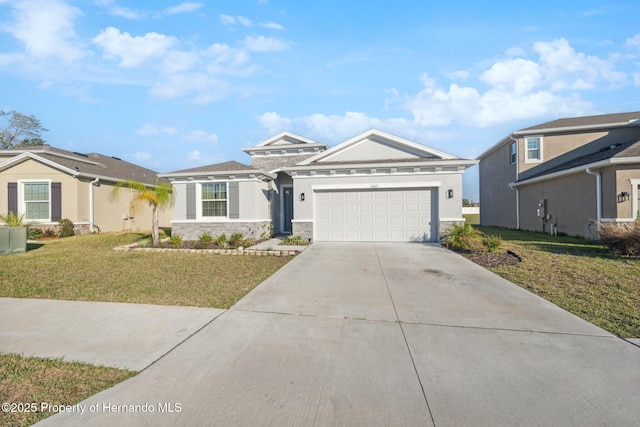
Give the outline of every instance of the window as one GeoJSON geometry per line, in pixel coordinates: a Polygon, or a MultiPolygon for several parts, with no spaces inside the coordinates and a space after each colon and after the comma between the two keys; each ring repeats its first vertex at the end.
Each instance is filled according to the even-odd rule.
{"type": "Polygon", "coordinates": [[[510,163],[512,164],[516,163],[517,159],[517,142],[516,144],[515,142],[510,145],[510,163]]]}
{"type": "Polygon", "coordinates": [[[525,162],[538,162],[542,160],[542,138],[540,137],[525,138],[526,153],[525,158],[525,162]]]}
{"type": "Polygon", "coordinates": [[[203,183],[201,186],[202,214],[203,217],[227,217],[227,187],[226,183],[203,183]]]}
{"type": "Polygon", "coordinates": [[[29,182],[23,184],[23,198],[26,216],[27,220],[50,220],[50,190],[48,182],[29,182]]]}

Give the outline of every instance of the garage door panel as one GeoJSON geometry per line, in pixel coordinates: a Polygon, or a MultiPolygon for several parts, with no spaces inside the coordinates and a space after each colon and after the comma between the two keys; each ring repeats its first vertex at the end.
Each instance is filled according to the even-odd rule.
{"type": "Polygon", "coordinates": [[[370,190],[321,191],[316,192],[315,212],[316,240],[355,241],[403,241],[430,240],[436,238],[435,226],[436,222],[431,220],[435,190],[431,189],[408,190],[392,189],[374,189],[370,190]]]}

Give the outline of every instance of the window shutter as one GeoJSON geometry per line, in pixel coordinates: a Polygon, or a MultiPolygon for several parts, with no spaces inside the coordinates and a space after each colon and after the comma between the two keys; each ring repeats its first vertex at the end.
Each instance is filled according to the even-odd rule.
{"type": "Polygon", "coordinates": [[[51,221],[54,222],[60,221],[62,218],[62,209],[61,205],[62,201],[61,196],[61,182],[51,182],[51,221]]]}
{"type": "Polygon", "coordinates": [[[18,199],[17,182],[8,182],[8,211],[13,213],[17,215],[18,213],[18,199]]]}
{"type": "Polygon", "coordinates": [[[196,183],[188,183],[186,187],[186,202],[187,206],[186,219],[196,219],[196,183]]]}
{"type": "Polygon", "coordinates": [[[229,195],[228,193],[229,201],[229,219],[236,219],[240,218],[239,205],[239,182],[229,182],[229,195]]]}

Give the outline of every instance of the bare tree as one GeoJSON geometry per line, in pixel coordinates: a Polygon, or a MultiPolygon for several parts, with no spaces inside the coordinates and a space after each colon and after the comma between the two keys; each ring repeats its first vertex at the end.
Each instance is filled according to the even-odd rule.
{"type": "Polygon", "coordinates": [[[0,148],[6,149],[15,147],[19,145],[29,145],[31,146],[44,145],[45,141],[41,136],[41,132],[45,132],[49,130],[43,127],[39,119],[31,115],[27,115],[14,111],[0,111],[0,118],[7,121],[5,128],[0,131],[0,148]]]}

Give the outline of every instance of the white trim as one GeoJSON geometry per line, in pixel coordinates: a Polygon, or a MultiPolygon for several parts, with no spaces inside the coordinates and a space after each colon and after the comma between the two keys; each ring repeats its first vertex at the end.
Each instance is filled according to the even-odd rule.
{"type": "Polygon", "coordinates": [[[45,164],[46,165],[62,171],[67,173],[75,177],[79,175],[79,172],[68,168],[52,161],[39,156],[30,152],[24,152],[17,156],[11,158],[1,163],[0,164],[0,171],[1,171],[15,164],[18,164],[29,159],[37,161],[45,164]]]}
{"type": "Polygon", "coordinates": [[[542,163],[544,158],[543,153],[543,135],[532,135],[524,137],[524,162],[528,164],[533,163],[542,163]],[[539,158],[535,159],[529,158],[528,141],[531,139],[538,139],[538,150],[539,158]]]}
{"type": "Polygon", "coordinates": [[[634,220],[636,219],[628,218],[603,218],[602,217],[601,222],[606,223],[628,223],[636,221],[634,220]]]}
{"type": "MultiPolygon", "coordinates": [[[[255,147],[264,147],[274,145],[274,143],[288,137],[288,138],[293,139],[299,141],[299,144],[322,144],[316,141],[287,131],[283,131],[278,134],[271,137],[258,143],[255,147]]],[[[253,147],[249,147],[246,149],[252,149],[253,147]]],[[[292,145],[297,145],[295,144],[289,144],[292,145]]]]}
{"type": "MultiPolygon", "coordinates": [[[[224,181],[219,181],[215,182],[211,181],[205,182],[197,182],[196,189],[196,220],[205,221],[211,218],[216,219],[220,219],[224,218],[229,219],[229,210],[230,206],[229,199],[229,187],[228,182],[224,181]],[[226,211],[225,216],[203,216],[202,213],[203,204],[202,195],[202,184],[220,184],[225,183],[225,193],[226,211]]],[[[222,201],[222,199],[211,199],[211,201],[222,201]]]]}
{"type": "Polygon", "coordinates": [[[353,190],[365,190],[388,189],[400,189],[431,188],[440,187],[443,182],[437,182],[432,182],[397,183],[391,183],[351,184],[341,184],[319,185],[312,185],[311,187],[312,191],[330,191],[353,190]]]}
{"type": "Polygon", "coordinates": [[[420,153],[425,153],[446,160],[454,160],[459,158],[454,156],[397,136],[375,129],[371,129],[360,134],[329,149],[300,162],[299,165],[304,166],[316,161],[323,159],[328,159],[352,146],[372,137],[376,137],[388,140],[393,144],[414,150],[420,153]]]}
{"type": "Polygon", "coordinates": [[[638,206],[638,198],[640,195],[638,191],[638,187],[640,186],[640,179],[629,179],[630,183],[632,187],[631,195],[632,199],[632,216],[631,220],[635,221],[638,215],[639,209],[640,211],[640,206],[638,206]]]}
{"type": "Polygon", "coordinates": [[[179,183],[190,182],[189,178],[205,178],[209,181],[225,181],[264,181],[257,176],[263,176],[270,179],[275,179],[277,175],[260,170],[234,170],[232,171],[185,172],[177,173],[172,173],[158,174],[158,177],[168,178],[172,182],[179,183]]]}
{"type": "Polygon", "coordinates": [[[220,217],[204,217],[201,219],[192,219],[188,220],[184,219],[180,220],[171,220],[170,223],[183,223],[187,224],[204,223],[252,223],[267,222],[271,222],[271,219],[231,219],[220,217]]]}
{"type": "Polygon", "coordinates": [[[52,179],[17,179],[18,193],[18,214],[20,215],[25,214],[25,218],[28,222],[43,223],[53,223],[51,219],[52,202],[51,195],[51,187],[52,179]],[[32,219],[26,218],[26,202],[24,199],[24,185],[29,183],[46,183],[48,186],[48,209],[48,217],[44,219],[32,219]]]}
{"type": "Polygon", "coordinates": [[[467,220],[464,218],[438,218],[438,221],[441,222],[453,222],[457,221],[464,222],[467,220]]]}

